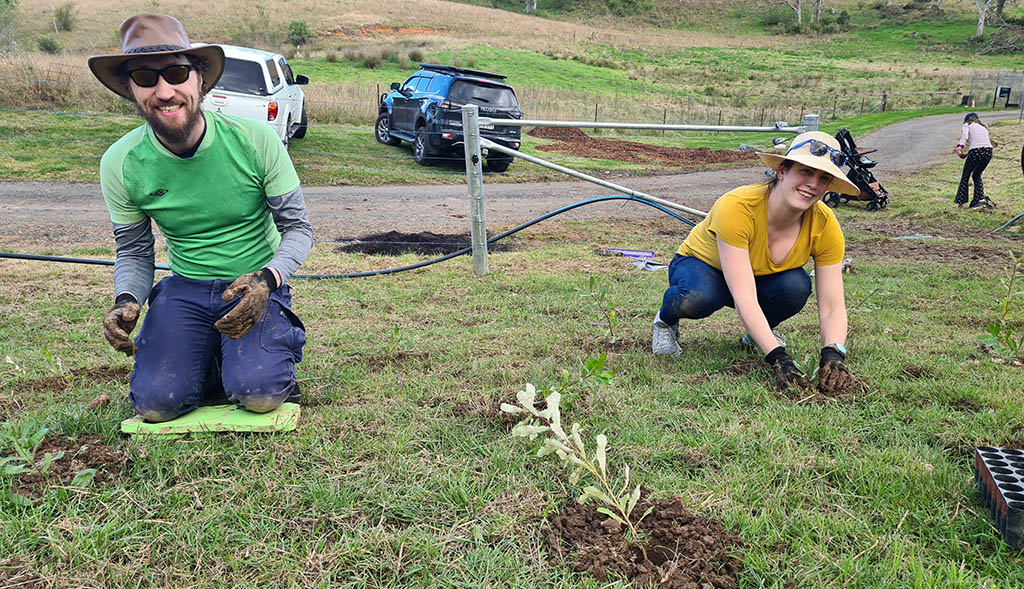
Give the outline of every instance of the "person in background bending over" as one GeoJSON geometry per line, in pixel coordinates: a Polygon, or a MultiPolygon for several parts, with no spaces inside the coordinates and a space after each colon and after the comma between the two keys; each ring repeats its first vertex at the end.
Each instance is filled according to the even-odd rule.
{"type": "Polygon", "coordinates": [[[194,410],[205,398],[225,396],[246,410],[262,413],[299,398],[295,372],[305,341],[304,325],[291,310],[291,296],[287,282],[312,249],[312,230],[297,175],[285,148],[272,128],[263,122],[202,111],[201,100],[223,74],[225,58],[220,46],[191,47],[182,23],[168,15],[142,14],[125,19],[119,30],[121,53],[90,57],[90,71],[109,89],[133,103],[146,123],[125,135],[106,151],[100,163],[101,189],[113,222],[117,253],[114,271],[114,304],[102,321],[106,340],[118,351],[134,356],[134,369],[130,377],[129,398],[134,409],[149,422],[167,421],[194,410]],[[165,237],[172,274],[154,286],[154,220],[165,237]],[[129,338],[146,300],[151,305],[135,341],[129,338]]]}
{"type": "Polygon", "coordinates": [[[961,134],[954,152],[959,156],[964,157],[963,150],[968,148],[960,182],[957,191],[954,202],[961,208],[968,200],[969,180],[973,178],[974,188],[974,196],[968,207],[972,209],[993,207],[994,203],[985,196],[983,183],[981,175],[991,160],[995,144],[990,138],[988,129],[980,120],[977,114],[972,112],[965,116],[961,134]]]}
{"type": "Polygon", "coordinates": [[[680,319],[703,319],[724,306],[734,307],[747,332],[740,344],[760,349],[777,382],[782,388],[811,386],[805,375],[797,368],[787,352],[785,339],[774,328],[803,309],[812,289],[811,278],[802,266],[814,259],[820,333],[822,343],[818,387],[824,392],[840,392],[852,385],[852,376],[845,363],[848,326],[842,275],[845,241],[834,212],[821,201],[828,190],[856,196],[861,191],[840,171],[846,160],[835,137],[816,131],[797,135],[785,155],[757,153],[776,174],[770,182],[739,187],[718,198],[706,218],[691,231],[669,266],[669,285],[653,325],[652,350],[655,355],[675,356],[683,352],[678,342],[680,319]]]}

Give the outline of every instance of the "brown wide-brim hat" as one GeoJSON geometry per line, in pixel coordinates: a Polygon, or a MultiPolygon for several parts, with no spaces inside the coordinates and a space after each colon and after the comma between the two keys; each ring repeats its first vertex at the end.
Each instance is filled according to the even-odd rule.
{"type": "Polygon", "coordinates": [[[173,17],[159,14],[140,14],[128,18],[119,26],[120,54],[90,56],[88,63],[91,71],[102,84],[117,94],[129,100],[133,99],[123,67],[126,61],[145,56],[181,54],[194,56],[204,62],[205,70],[202,75],[204,93],[212,89],[223,73],[225,58],[223,49],[216,45],[191,46],[182,23],[173,17]]]}
{"type": "Polygon", "coordinates": [[[855,196],[860,195],[860,189],[848,179],[845,173],[833,163],[829,152],[822,156],[816,156],[810,152],[810,145],[804,142],[814,140],[821,141],[837,152],[841,152],[840,146],[835,137],[821,131],[810,131],[796,136],[790,143],[792,147],[784,155],[769,153],[755,152],[772,170],[778,170],[780,164],[784,161],[793,161],[830,174],[833,178],[828,187],[829,191],[855,196]]]}

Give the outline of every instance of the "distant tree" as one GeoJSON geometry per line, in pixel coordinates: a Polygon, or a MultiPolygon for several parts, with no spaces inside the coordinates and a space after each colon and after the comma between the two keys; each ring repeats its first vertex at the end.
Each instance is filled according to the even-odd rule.
{"type": "Polygon", "coordinates": [[[974,0],[979,14],[976,36],[981,37],[984,32],[984,28],[986,20],[986,14],[989,7],[994,0],[974,0]]]}
{"type": "Polygon", "coordinates": [[[791,8],[795,12],[797,19],[797,25],[798,27],[802,26],[802,0],[795,0],[795,2],[791,2],[790,0],[769,0],[769,4],[785,5],[791,8]]]}
{"type": "Polygon", "coordinates": [[[527,14],[535,10],[536,10],[536,0],[524,0],[524,10],[527,14]]]}

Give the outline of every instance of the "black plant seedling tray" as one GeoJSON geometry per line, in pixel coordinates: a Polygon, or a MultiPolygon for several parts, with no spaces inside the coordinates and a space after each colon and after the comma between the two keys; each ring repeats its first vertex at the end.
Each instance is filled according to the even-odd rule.
{"type": "Polygon", "coordinates": [[[1014,548],[1024,548],[1024,451],[1020,450],[989,447],[977,447],[976,451],[975,470],[975,479],[983,500],[1008,545],[1014,548]]]}

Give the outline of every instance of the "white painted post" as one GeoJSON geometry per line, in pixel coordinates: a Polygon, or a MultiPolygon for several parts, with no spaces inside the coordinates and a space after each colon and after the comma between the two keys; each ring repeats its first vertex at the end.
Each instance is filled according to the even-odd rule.
{"type": "Polygon", "coordinates": [[[463,124],[466,175],[469,192],[470,206],[471,240],[474,273],[479,276],[488,274],[487,240],[485,218],[485,210],[482,175],[482,159],[480,147],[479,120],[478,106],[469,104],[461,108],[463,124]]]}
{"type": "Polygon", "coordinates": [[[819,129],[820,115],[808,113],[803,116],[803,120],[805,131],[816,131],[819,129]]]}

